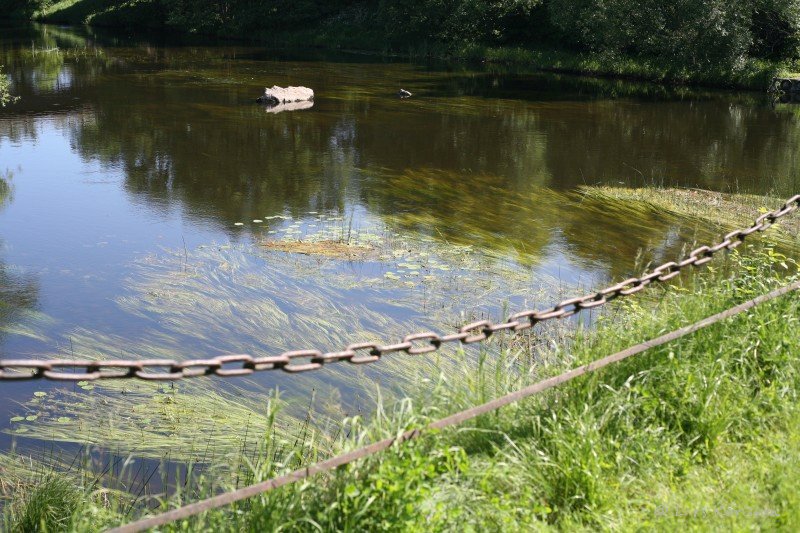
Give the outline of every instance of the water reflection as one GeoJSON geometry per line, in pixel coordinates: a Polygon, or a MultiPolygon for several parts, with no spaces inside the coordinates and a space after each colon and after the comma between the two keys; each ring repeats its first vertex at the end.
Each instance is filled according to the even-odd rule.
{"type": "MultiPolygon", "coordinates": [[[[11,329],[19,322],[25,311],[33,309],[36,305],[39,290],[37,280],[32,276],[21,274],[4,262],[0,255],[0,345],[1,347],[5,337],[11,329]]],[[[0,211],[12,198],[12,189],[9,176],[0,175],[0,211]]],[[[0,239],[0,251],[4,244],[0,239]]]]}
{"type": "MultiPolygon", "coordinates": [[[[486,254],[532,266],[563,254],[590,270],[601,266],[610,276],[626,275],[638,250],[671,251],[694,235],[674,221],[641,218],[633,223],[600,206],[590,210],[572,191],[578,185],[609,182],[656,183],[786,195],[796,190],[800,164],[795,148],[800,140],[800,117],[792,110],[771,108],[753,96],[698,92],[625,82],[522,73],[388,63],[373,58],[338,56],[324,62],[313,56],[276,61],[271,53],[248,47],[163,46],[110,40],[89,31],[42,26],[11,29],[0,42],[0,62],[5,63],[22,102],[0,112],[0,147],[36,147],[42,134],[56,131],[68,138],[71,153],[47,168],[57,173],[62,164],[98,165],[106,174],[120,176],[126,202],[167,219],[176,211],[193,227],[223,238],[248,236],[250,229],[235,223],[264,218],[264,233],[278,226],[275,214],[299,216],[310,211],[350,214],[357,211],[400,229],[422,232],[442,241],[473,245],[486,254]],[[317,90],[313,108],[270,115],[252,101],[263,85],[306,85],[317,90]],[[404,101],[393,97],[400,85],[416,95],[404,101]],[[596,247],[601,235],[610,252],[596,247]]],[[[75,201],[92,202],[92,190],[75,201]]]]}
{"type": "MultiPolygon", "coordinates": [[[[628,277],[642,249],[645,261],[673,258],[688,241],[706,238],[684,221],[649,213],[617,212],[608,204],[584,200],[574,189],[579,185],[610,182],[657,183],[786,195],[798,189],[800,117],[795,110],[771,108],[753,96],[664,89],[656,86],[546,75],[384,62],[376,58],[307,56],[277,60],[272,52],[247,47],[166,46],[112,40],[84,31],[37,26],[2,33],[0,63],[5,63],[22,101],[0,111],[0,154],[5,165],[23,165],[18,200],[3,215],[0,237],[15,243],[0,264],[1,329],[39,304],[55,324],[40,345],[0,338],[17,353],[123,357],[180,357],[243,350],[263,355],[301,346],[327,349],[380,332],[382,341],[415,329],[435,329],[500,311],[505,303],[520,307],[565,296],[552,288],[628,277]],[[266,253],[252,243],[282,235],[295,237],[323,222],[348,233],[373,231],[385,238],[385,258],[335,263],[266,253]],[[317,94],[313,108],[270,114],[252,101],[266,85],[312,86],[317,94]],[[34,280],[7,265],[21,262],[38,273],[34,280]],[[404,101],[393,96],[401,86],[415,95],[404,101]]],[[[285,383],[276,373],[263,378],[305,396],[309,388],[324,392],[333,407],[357,387],[391,377],[392,362],[354,374],[349,366],[285,383]]],[[[415,372],[436,371],[419,364],[415,372]]]]}
{"type": "MultiPolygon", "coordinates": [[[[542,186],[565,190],[577,185],[611,181],[652,182],[760,192],[771,189],[791,191],[800,164],[791,148],[800,140],[797,116],[741,103],[718,100],[649,103],[606,101],[527,102],[522,100],[427,97],[401,102],[381,95],[382,89],[340,67],[334,96],[320,96],[314,110],[265,117],[262,108],[245,104],[252,96],[239,87],[189,81],[184,73],[169,71],[164,76],[113,75],[87,93],[77,87],[70,92],[92,108],[71,124],[71,138],[82,157],[125,170],[127,191],[144,203],[160,206],[180,202],[191,215],[213,219],[224,225],[285,210],[344,209],[346,193],[386,215],[406,209],[441,223],[442,231],[497,229],[490,206],[504,205],[507,191],[523,192],[542,186]],[[444,202],[467,201],[470,195],[480,207],[451,223],[440,219],[459,214],[443,207],[444,202]],[[390,190],[405,178],[411,181],[406,186],[412,194],[426,196],[406,204],[390,190]],[[419,176],[429,169],[439,172],[434,179],[419,176]],[[456,199],[452,187],[461,190],[456,199]]],[[[18,138],[26,121],[12,121],[9,136],[18,138]]],[[[318,86],[328,83],[331,72],[316,73],[318,86]]],[[[26,94],[29,103],[35,91],[26,94]]]]}
{"type": "MultiPolygon", "coordinates": [[[[9,30],[0,41],[0,61],[6,64],[21,102],[0,112],[0,148],[18,147],[35,150],[44,135],[55,133],[69,140],[69,153],[47,164],[46,173],[57,174],[64,164],[81,166],[67,175],[80,175],[89,166],[118,179],[125,198],[109,197],[168,221],[178,211],[181,222],[208,239],[248,238],[252,228],[235,224],[263,218],[257,236],[279,227],[278,213],[298,217],[310,211],[378,219],[397,230],[421,232],[441,241],[472,245],[486,255],[528,266],[569,261],[588,271],[602,270],[612,277],[628,275],[638,252],[644,248],[656,256],[674,252],[697,235],[674,220],[659,220],[645,213],[633,220],[600,206],[587,206],[573,191],[577,185],[612,182],[656,183],[786,195],[796,190],[800,164],[795,148],[800,140],[800,116],[791,110],[771,108],[753,96],[697,92],[626,82],[509,72],[383,62],[375,58],[336,56],[325,62],[313,56],[274,60],[274,54],[248,47],[161,46],[107,39],[89,31],[37,26],[9,30]],[[317,90],[313,108],[270,115],[252,101],[265,85],[305,85],[317,90]],[[393,96],[399,86],[410,89],[415,97],[402,101],[393,96]]],[[[76,204],[95,205],[96,189],[73,192],[76,204]]],[[[112,274],[123,278],[128,267],[117,263],[112,274]]],[[[143,252],[130,246],[122,263],[143,252]]],[[[131,216],[136,225],[146,216],[135,211],[131,216]]],[[[131,238],[123,228],[115,244],[131,238]]],[[[87,182],[118,183],[104,176],[87,182]]],[[[73,230],[84,233],[91,220],[73,230]]]]}

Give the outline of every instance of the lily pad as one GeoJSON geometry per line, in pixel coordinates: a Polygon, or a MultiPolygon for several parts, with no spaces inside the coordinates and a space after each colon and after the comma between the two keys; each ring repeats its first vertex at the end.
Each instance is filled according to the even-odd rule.
{"type": "Polygon", "coordinates": [[[34,421],[38,419],[38,415],[29,415],[25,417],[26,422],[27,421],[34,421]]]}
{"type": "Polygon", "coordinates": [[[72,420],[68,417],[63,416],[61,417],[60,417],[56,420],[60,423],[67,423],[71,421],[72,420]]]}
{"type": "Polygon", "coordinates": [[[11,422],[19,422],[24,420],[25,418],[21,416],[15,416],[10,419],[11,422]]]}
{"type": "Polygon", "coordinates": [[[42,391],[36,391],[35,393],[34,391],[34,396],[38,397],[42,397],[47,396],[47,393],[42,391]]]}

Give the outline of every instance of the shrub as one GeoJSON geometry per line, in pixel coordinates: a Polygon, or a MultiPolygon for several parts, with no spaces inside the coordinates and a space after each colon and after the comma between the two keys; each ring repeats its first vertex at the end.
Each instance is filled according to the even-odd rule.
{"type": "Polygon", "coordinates": [[[549,0],[549,11],[553,24],[562,31],[564,41],[593,50],[612,53],[621,52],[664,57],[691,68],[710,66],[736,67],[741,64],[752,44],[752,6],[750,2],[729,2],[725,0],[677,0],[670,2],[655,0],[642,0],[635,2],[628,0],[549,0]]]}
{"type": "Polygon", "coordinates": [[[754,9],[752,23],[753,44],[750,52],[755,56],[767,59],[795,59],[800,57],[800,0],[758,0],[754,9]]]}

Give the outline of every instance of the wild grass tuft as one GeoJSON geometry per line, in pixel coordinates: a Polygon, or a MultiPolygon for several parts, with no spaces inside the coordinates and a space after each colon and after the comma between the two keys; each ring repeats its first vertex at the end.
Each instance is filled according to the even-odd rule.
{"type": "Polygon", "coordinates": [[[9,519],[12,525],[8,531],[23,533],[58,531],[66,530],[71,522],[74,514],[84,500],[84,495],[80,489],[76,488],[72,480],[51,473],[42,479],[33,487],[20,487],[10,506],[9,519]]]}

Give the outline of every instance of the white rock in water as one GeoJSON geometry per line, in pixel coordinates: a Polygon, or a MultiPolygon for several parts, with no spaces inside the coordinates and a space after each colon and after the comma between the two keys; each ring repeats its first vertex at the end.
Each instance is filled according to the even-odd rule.
{"type": "Polygon", "coordinates": [[[263,95],[257,99],[258,102],[273,105],[311,101],[314,99],[314,91],[306,87],[296,87],[290,86],[285,88],[274,86],[271,88],[266,88],[263,95]]]}

